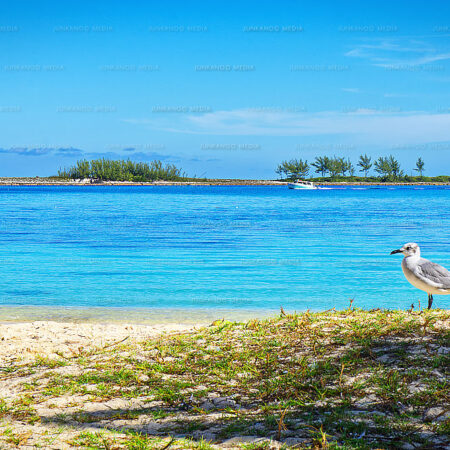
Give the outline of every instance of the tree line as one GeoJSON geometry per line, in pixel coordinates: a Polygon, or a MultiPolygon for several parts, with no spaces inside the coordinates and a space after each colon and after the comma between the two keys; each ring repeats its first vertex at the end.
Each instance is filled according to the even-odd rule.
{"type": "Polygon", "coordinates": [[[58,177],[66,179],[93,179],[105,181],[116,181],[141,182],[161,180],[170,181],[174,181],[186,178],[182,170],[171,164],[163,165],[161,161],[157,160],[148,163],[138,162],[134,162],[130,160],[111,160],[103,158],[95,160],[78,160],[75,165],[67,169],[60,169],[58,172],[58,177]]]}
{"type": "MultiPolygon", "coordinates": [[[[364,154],[359,157],[356,167],[349,158],[339,157],[318,156],[310,165],[307,160],[297,159],[287,160],[278,165],[276,172],[280,177],[289,179],[306,178],[312,169],[323,178],[328,177],[332,179],[343,177],[354,177],[357,170],[363,174],[366,179],[372,168],[376,173],[378,178],[384,181],[397,181],[405,179],[405,174],[398,160],[392,155],[380,157],[374,161],[369,155],[364,154]]],[[[414,169],[422,179],[425,169],[425,163],[420,156],[417,161],[414,169]]]]}

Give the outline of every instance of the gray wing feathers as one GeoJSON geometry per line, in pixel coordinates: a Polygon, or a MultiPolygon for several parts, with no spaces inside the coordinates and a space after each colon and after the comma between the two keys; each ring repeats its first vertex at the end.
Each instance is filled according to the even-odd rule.
{"type": "Polygon", "coordinates": [[[427,260],[422,261],[418,264],[415,272],[417,277],[424,279],[431,280],[442,288],[446,289],[450,289],[450,273],[447,269],[440,265],[427,260]]]}

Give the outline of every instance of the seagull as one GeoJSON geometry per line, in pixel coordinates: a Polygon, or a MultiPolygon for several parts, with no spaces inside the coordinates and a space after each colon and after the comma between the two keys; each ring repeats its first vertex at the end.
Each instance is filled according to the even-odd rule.
{"type": "Polygon", "coordinates": [[[404,257],[402,261],[402,270],[407,280],[415,287],[428,293],[428,309],[431,309],[433,298],[433,294],[438,295],[450,295],[450,273],[447,269],[420,256],[420,249],[417,243],[406,243],[400,249],[394,250],[389,254],[403,253],[404,257]]]}

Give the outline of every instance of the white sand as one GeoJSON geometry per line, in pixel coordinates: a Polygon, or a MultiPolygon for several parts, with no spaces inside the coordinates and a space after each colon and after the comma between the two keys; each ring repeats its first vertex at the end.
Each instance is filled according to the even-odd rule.
{"type": "Polygon", "coordinates": [[[125,324],[77,323],[64,323],[49,321],[37,321],[33,322],[0,324],[0,366],[10,365],[14,363],[26,363],[35,359],[37,355],[57,357],[55,351],[68,357],[78,354],[83,350],[107,346],[119,342],[125,338],[127,342],[140,341],[160,334],[190,330],[195,327],[191,325],[181,324],[145,325],[125,324]]]}
{"type": "MultiPolygon", "coordinates": [[[[138,342],[162,334],[193,330],[194,325],[176,324],[151,325],[84,323],[64,323],[52,321],[35,321],[18,323],[0,323],[0,372],[11,367],[17,368],[33,362],[40,356],[52,359],[60,359],[56,352],[69,358],[83,351],[87,352],[108,346],[112,347],[116,344],[138,342]]],[[[144,406],[141,399],[113,399],[105,402],[89,401],[89,397],[69,393],[58,398],[50,397],[33,405],[42,421],[32,424],[20,419],[0,419],[0,449],[14,449],[19,447],[25,449],[44,448],[61,450],[75,448],[69,442],[83,431],[95,433],[101,431],[107,433],[114,439],[125,438],[125,435],[117,431],[113,432],[87,424],[63,425],[54,420],[55,416],[81,411],[95,411],[103,409],[122,408],[131,409],[144,406]],[[18,441],[12,440],[11,435],[18,441]]],[[[35,368],[31,373],[23,374],[19,372],[9,375],[6,370],[0,381],[0,399],[4,399],[11,405],[24,394],[23,383],[43,382],[41,378],[47,368],[35,368]]],[[[69,361],[68,366],[55,369],[67,375],[78,373],[79,369],[69,361]]],[[[120,429],[125,423],[120,423],[116,429],[120,429]]]]}

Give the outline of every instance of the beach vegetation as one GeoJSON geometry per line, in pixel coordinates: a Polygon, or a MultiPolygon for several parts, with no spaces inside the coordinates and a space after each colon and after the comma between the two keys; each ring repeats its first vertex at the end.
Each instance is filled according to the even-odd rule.
{"type": "Polygon", "coordinates": [[[362,155],[361,155],[357,164],[360,168],[360,172],[364,172],[365,177],[367,177],[368,173],[372,167],[372,158],[366,154],[362,155]]]}
{"type": "Polygon", "coordinates": [[[420,156],[416,162],[416,167],[413,169],[418,172],[420,177],[424,176],[423,175],[425,164],[422,158],[420,156]]]}
{"type": "Polygon", "coordinates": [[[187,177],[181,169],[172,164],[163,165],[161,161],[157,160],[147,163],[128,160],[112,160],[103,158],[95,160],[79,160],[74,166],[67,168],[58,170],[58,177],[64,179],[88,179],[102,181],[150,182],[159,180],[170,181],[178,181],[187,177]]]}
{"type": "Polygon", "coordinates": [[[26,376],[22,383],[17,372],[3,375],[16,378],[20,398],[0,401],[0,415],[11,424],[25,423],[31,429],[40,418],[37,407],[50,411],[41,422],[70,425],[75,431],[71,444],[80,448],[188,448],[207,449],[233,438],[233,448],[271,448],[274,441],[282,448],[324,448],[347,449],[392,448],[392,442],[424,448],[440,448],[448,430],[448,381],[444,373],[450,362],[446,349],[450,348],[449,314],[446,310],[366,311],[351,306],[347,310],[316,313],[287,314],[282,309],[279,316],[242,323],[219,320],[208,326],[191,331],[159,336],[142,342],[119,342],[113,346],[93,348],[78,355],[60,355],[67,365],[56,364],[53,360],[40,357],[32,366],[38,372],[26,376]],[[65,400],[70,407],[57,407],[58,399],[65,400]],[[252,436],[251,440],[238,441],[240,436],[252,436]],[[86,426],[96,427],[97,432],[86,431],[86,426]],[[151,429],[157,430],[158,437],[152,436],[151,429]]]}
{"type": "Polygon", "coordinates": [[[294,180],[300,178],[306,178],[309,173],[309,166],[308,162],[301,159],[292,159],[288,161],[284,161],[276,168],[276,173],[283,177],[283,176],[290,180],[294,180]]]}
{"type": "Polygon", "coordinates": [[[315,161],[310,165],[315,168],[315,173],[320,173],[323,178],[329,170],[330,168],[330,158],[327,156],[320,156],[315,158],[315,161]]]}
{"type": "MultiPolygon", "coordinates": [[[[338,156],[320,156],[316,157],[310,166],[315,169],[313,172],[321,176],[310,177],[309,180],[319,182],[351,182],[374,183],[386,182],[403,183],[446,183],[450,182],[450,176],[444,175],[432,177],[427,177],[423,176],[425,165],[423,159],[419,157],[413,170],[419,173],[415,176],[406,174],[397,158],[392,155],[379,157],[373,161],[371,157],[366,154],[360,156],[355,168],[350,158],[338,156]],[[355,176],[356,167],[358,167],[359,172],[363,172],[364,176],[355,176]],[[371,169],[375,171],[375,175],[370,175],[371,169]]],[[[284,161],[277,167],[276,172],[281,178],[285,177],[289,180],[297,178],[298,171],[293,170],[294,163],[303,160],[292,160],[288,161],[284,161]]],[[[306,179],[309,170],[301,177],[306,179]]]]}
{"type": "Polygon", "coordinates": [[[392,154],[387,157],[380,157],[376,160],[374,164],[375,170],[379,174],[383,181],[396,181],[400,180],[404,177],[404,173],[401,169],[400,164],[396,158],[392,154]]]}

